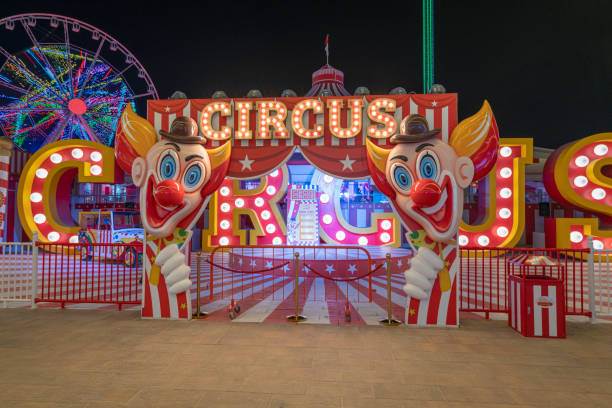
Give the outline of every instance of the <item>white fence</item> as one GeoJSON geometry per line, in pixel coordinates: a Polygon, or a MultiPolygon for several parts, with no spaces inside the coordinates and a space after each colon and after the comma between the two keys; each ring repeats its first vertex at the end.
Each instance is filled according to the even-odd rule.
{"type": "MultiPolygon", "coordinates": [[[[0,242],[0,301],[5,308],[13,303],[22,302],[26,302],[35,307],[35,300],[37,289],[37,271],[38,249],[34,242],[14,242],[8,243],[0,242]]],[[[38,238],[35,232],[34,239],[38,238]]]]}
{"type": "Polygon", "coordinates": [[[592,313],[592,321],[594,322],[597,317],[612,317],[612,266],[610,261],[612,260],[612,250],[608,249],[595,249],[593,246],[593,241],[591,237],[588,237],[588,244],[591,251],[589,255],[589,292],[594,296],[589,296],[590,306],[592,313]]]}

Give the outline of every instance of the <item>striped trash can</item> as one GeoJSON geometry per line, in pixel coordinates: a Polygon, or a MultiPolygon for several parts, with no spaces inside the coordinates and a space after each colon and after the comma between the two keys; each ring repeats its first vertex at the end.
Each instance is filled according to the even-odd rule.
{"type": "Polygon", "coordinates": [[[531,256],[521,260],[509,260],[509,269],[510,273],[508,277],[509,305],[508,322],[509,326],[524,336],[529,337],[556,338],[566,338],[566,333],[564,288],[563,285],[563,266],[549,258],[544,261],[542,267],[538,267],[538,262],[542,262],[542,257],[531,256]],[[559,269],[555,278],[551,272],[553,266],[559,269]],[[538,260],[529,258],[541,258],[538,260]]]}

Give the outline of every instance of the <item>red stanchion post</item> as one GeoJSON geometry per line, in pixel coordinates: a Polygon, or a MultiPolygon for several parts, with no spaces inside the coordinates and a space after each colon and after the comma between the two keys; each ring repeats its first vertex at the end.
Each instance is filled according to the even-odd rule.
{"type": "Polygon", "coordinates": [[[307,318],[304,316],[299,315],[299,295],[298,291],[299,281],[299,253],[295,251],[294,267],[295,277],[294,286],[295,306],[294,315],[287,316],[287,320],[292,321],[296,323],[301,322],[306,320],[307,318]]]}
{"type": "Polygon", "coordinates": [[[391,280],[390,261],[391,255],[388,253],[386,256],[387,283],[387,318],[380,320],[380,324],[388,326],[395,326],[400,324],[401,322],[392,318],[391,286],[391,280]]]}

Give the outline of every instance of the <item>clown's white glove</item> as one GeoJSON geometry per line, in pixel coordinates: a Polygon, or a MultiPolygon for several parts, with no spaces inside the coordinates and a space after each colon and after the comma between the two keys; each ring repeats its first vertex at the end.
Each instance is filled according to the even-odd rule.
{"type": "Polygon", "coordinates": [[[424,247],[420,247],[415,257],[411,261],[411,265],[409,269],[404,272],[406,283],[403,288],[407,295],[420,300],[424,300],[428,298],[428,293],[432,288],[439,272],[444,268],[444,263],[437,254],[428,248],[424,247]]]}
{"type": "Polygon", "coordinates": [[[189,278],[191,268],[185,263],[185,255],[181,252],[176,244],[171,244],[162,249],[156,257],[155,264],[161,266],[161,272],[165,278],[165,280],[169,293],[174,294],[182,293],[191,287],[192,283],[189,278]]]}

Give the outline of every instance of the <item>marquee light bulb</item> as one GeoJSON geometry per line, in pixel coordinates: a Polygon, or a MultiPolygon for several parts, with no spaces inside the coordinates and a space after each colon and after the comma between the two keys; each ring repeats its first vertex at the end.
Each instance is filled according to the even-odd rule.
{"type": "Polygon", "coordinates": [[[485,235],[480,235],[477,240],[479,244],[479,245],[483,246],[487,246],[490,242],[490,241],[489,237],[485,235]]]}
{"type": "Polygon", "coordinates": [[[594,147],[594,151],[595,155],[599,156],[603,156],[607,154],[608,150],[608,146],[604,144],[599,144],[594,147]]]}
{"type": "Polygon", "coordinates": [[[570,234],[570,238],[571,242],[578,243],[582,242],[584,237],[583,236],[579,231],[572,231],[570,234]]]}
{"type": "Polygon", "coordinates": [[[382,232],[384,233],[380,234],[380,240],[384,243],[386,243],[390,241],[391,237],[387,232],[382,232]]]}

